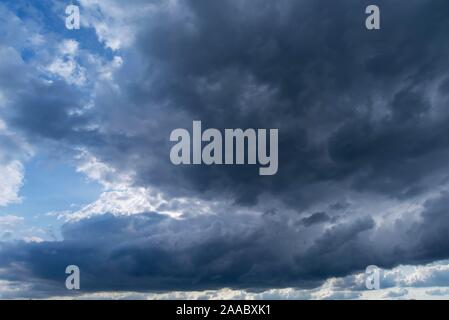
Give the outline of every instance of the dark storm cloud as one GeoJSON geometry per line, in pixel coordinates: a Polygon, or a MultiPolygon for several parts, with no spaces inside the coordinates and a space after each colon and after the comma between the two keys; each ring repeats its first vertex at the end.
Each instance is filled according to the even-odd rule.
{"type": "Polygon", "coordinates": [[[301,220],[303,225],[307,227],[308,226],[319,223],[326,222],[330,220],[330,217],[324,212],[317,212],[301,220]]]}
{"type": "Polygon", "coordinates": [[[136,290],[151,289],[156,290],[218,288],[223,286],[240,287],[262,287],[284,281],[285,274],[274,274],[267,278],[269,273],[290,269],[283,252],[276,252],[268,243],[276,233],[275,228],[268,229],[255,219],[250,217],[246,223],[233,223],[237,218],[232,215],[220,218],[208,217],[178,221],[153,213],[128,217],[102,216],[66,225],[63,230],[65,241],[36,244],[26,244],[4,245],[1,250],[1,265],[11,271],[12,276],[17,279],[18,270],[14,270],[14,264],[19,263],[23,266],[21,278],[42,279],[63,282],[65,265],[76,264],[83,270],[83,286],[85,290],[100,290],[104,289],[125,290],[136,290]],[[260,277],[265,278],[262,282],[260,277]]]}
{"type": "Polygon", "coordinates": [[[415,224],[410,232],[416,236],[414,241],[419,248],[418,255],[423,259],[430,261],[443,257],[446,258],[449,250],[449,218],[448,214],[449,206],[449,195],[447,192],[443,192],[439,197],[426,201],[424,205],[424,210],[421,216],[423,222],[415,224]]]}
{"type": "MultiPolygon", "coordinates": [[[[400,264],[421,264],[439,258],[447,257],[447,224],[444,218],[449,197],[444,193],[425,204],[420,220],[408,221],[407,216],[399,219],[393,229],[399,236],[387,238],[389,244],[385,246],[385,236],[390,231],[391,225],[379,225],[369,216],[333,223],[325,230],[314,224],[315,232],[310,234],[289,216],[278,217],[271,215],[258,216],[229,214],[194,217],[179,220],[155,213],[140,214],[131,216],[115,216],[108,214],[65,224],[62,229],[63,241],[35,243],[1,243],[0,248],[0,268],[4,279],[12,281],[26,281],[32,283],[39,295],[64,294],[65,266],[73,264],[78,265],[82,271],[82,292],[109,290],[197,290],[227,287],[253,290],[258,289],[293,287],[309,288],[317,286],[329,277],[342,276],[364,270],[366,266],[375,263],[380,267],[391,268],[400,264]]],[[[435,279],[434,285],[438,286],[440,280],[435,279]]]]}
{"type": "Polygon", "coordinates": [[[90,128],[95,118],[92,114],[88,116],[80,112],[88,103],[86,92],[75,86],[70,85],[61,79],[47,79],[40,74],[36,74],[35,70],[24,62],[17,51],[11,48],[1,48],[0,53],[0,85],[7,102],[0,110],[0,116],[7,121],[9,126],[25,134],[30,141],[38,141],[43,138],[59,141],[66,144],[69,148],[79,144],[88,145],[94,142],[99,143],[100,139],[95,130],[90,128]]]}
{"type": "Polygon", "coordinates": [[[181,2],[175,10],[161,10],[150,19],[136,20],[137,34],[134,47],[123,51],[124,65],[115,75],[114,83],[122,90],[113,90],[104,84],[96,90],[95,110],[79,114],[69,112],[86,104],[74,90],[56,83],[48,87],[38,86],[22,94],[12,122],[33,136],[38,135],[75,144],[87,143],[92,153],[117,168],[136,171],[137,184],[156,186],[171,195],[193,195],[208,198],[228,196],[243,204],[255,204],[260,193],[269,193],[297,209],[317,202],[310,188],[319,183],[325,195],[334,193],[329,186],[341,183],[356,190],[372,191],[400,198],[413,196],[431,188],[424,180],[444,168],[448,158],[447,100],[444,71],[448,66],[446,43],[449,5],[443,1],[410,1],[406,8],[390,1],[378,1],[382,14],[382,30],[368,32],[364,26],[366,1],[275,1],[259,1],[181,2]],[[270,177],[259,177],[255,166],[173,166],[169,160],[170,143],[168,137],[174,128],[191,128],[192,120],[202,120],[204,128],[279,128],[279,173],[270,177]],[[92,129],[91,123],[100,127],[102,135],[92,129]]]}
{"type": "Polygon", "coordinates": [[[29,134],[38,134],[44,138],[55,139],[69,142],[75,145],[86,144],[97,136],[94,130],[85,130],[89,123],[89,119],[82,115],[77,114],[76,111],[83,107],[83,101],[80,101],[80,92],[74,88],[61,81],[56,81],[50,84],[32,83],[21,91],[18,99],[15,104],[15,108],[9,116],[10,123],[29,134]]]}
{"type": "Polygon", "coordinates": [[[124,217],[106,215],[67,224],[63,228],[64,241],[58,242],[2,244],[0,251],[0,265],[7,280],[33,279],[40,293],[39,283],[53,283],[56,290],[64,284],[66,265],[77,264],[82,271],[83,290],[192,290],[228,287],[249,289],[294,286],[306,287],[315,286],[327,277],[335,265],[340,267],[339,273],[348,272],[364,264],[356,254],[352,260],[344,263],[330,260],[331,265],[323,266],[318,260],[331,251],[345,250],[345,246],[357,247],[357,237],[373,227],[372,220],[366,219],[347,224],[340,224],[310,245],[309,250],[302,250],[300,243],[305,241],[300,229],[283,222],[262,218],[229,215],[220,217],[214,216],[177,220],[153,213],[124,217]],[[327,243],[332,243],[331,249],[327,243]]]}
{"type": "Polygon", "coordinates": [[[371,2],[309,0],[299,1],[258,1],[184,1],[173,11],[164,11],[136,22],[136,46],[122,50],[124,65],[114,75],[114,83],[120,90],[99,81],[95,94],[95,108],[82,113],[69,111],[84,107],[84,94],[60,82],[45,86],[36,83],[20,91],[15,108],[8,115],[9,123],[32,137],[43,137],[63,142],[65,146],[84,146],[98,158],[117,169],[136,171],[136,185],[156,187],[168,196],[178,195],[217,200],[229,198],[240,204],[253,205],[267,214],[257,218],[234,214],[232,208],[223,214],[176,220],[154,214],[120,217],[108,215],[64,225],[62,242],[1,244],[0,265],[16,277],[50,280],[62,285],[66,264],[76,264],[81,267],[86,290],[115,289],[154,289],[259,288],[291,286],[312,286],[327,278],[362,270],[371,264],[390,268],[402,263],[419,263],[449,257],[445,213],[447,195],[427,203],[419,223],[400,216],[390,224],[377,225],[374,218],[343,201],[352,190],[367,196],[378,194],[404,201],[446,183],[449,156],[448,95],[448,52],[449,2],[440,0],[409,1],[406,6],[393,1],[375,1],[381,8],[381,31],[367,31],[364,26],[365,8],[371,2]],[[169,160],[169,133],[176,128],[190,128],[193,120],[201,120],[204,127],[225,128],[279,128],[279,173],[270,177],[260,177],[255,166],[173,166],[169,160]],[[309,207],[321,204],[330,207],[331,211],[302,215],[309,207]],[[277,200],[275,209],[262,207],[265,194],[277,200]],[[25,267],[16,271],[16,262],[25,267]],[[333,210],[342,216],[336,220],[333,210]]]}
{"type": "Polygon", "coordinates": [[[176,10],[161,13],[139,23],[135,49],[125,51],[124,66],[114,79],[123,91],[118,95],[105,87],[98,91],[96,105],[106,142],[91,149],[101,158],[118,168],[135,170],[138,174],[136,184],[157,186],[171,195],[193,195],[208,198],[228,196],[240,203],[255,204],[260,193],[269,193],[298,209],[318,201],[310,190],[314,184],[321,184],[323,197],[334,192],[328,186],[340,183],[353,189],[381,193],[398,198],[411,197],[431,187],[423,180],[445,168],[448,157],[447,96],[444,92],[445,70],[448,66],[445,28],[448,24],[448,5],[442,1],[412,1],[404,8],[392,2],[378,1],[382,14],[382,30],[369,33],[364,26],[366,2],[294,1],[234,1],[208,2],[186,1],[176,10]],[[279,128],[279,173],[270,177],[259,177],[255,166],[173,166],[168,158],[171,145],[168,140],[171,130],[179,127],[191,129],[192,120],[202,120],[204,128],[279,128]]]}

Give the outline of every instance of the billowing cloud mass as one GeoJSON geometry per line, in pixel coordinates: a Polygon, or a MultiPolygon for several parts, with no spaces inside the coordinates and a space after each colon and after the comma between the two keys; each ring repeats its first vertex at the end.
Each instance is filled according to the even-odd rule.
{"type": "Polygon", "coordinates": [[[7,130],[5,123],[0,118],[0,176],[2,177],[0,181],[0,206],[5,206],[12,203],[20,202],[19,191],[23,181],[24,171],[22,161],[27,158],[31,151],[24,141],[7,130]]]}
{"type": "MultiPolygon", "coordinates": [[[[447,260],[449,256],[449,176],[447,171],[449,160],[449,50],[448,46],[449,2],[442,0],[410,0],[406,6],[390,1],[374,0],[381,9],[381,30],[369,31],[365,28],[365,7],[374,1],[284,0],[161,1],[80,0],[82,23],[80,32],[45,28],[46,19],[29,12],[31,19],[19,18],[20,5],[0,5],[6,31],[0,47],[0,59],[0,170],[0,206],[17,200],[24,173],[22,162],[26,160],[25,141],[35,148],[47,148],[75,162],[78,172],[104,187],[99,199],[76,210],[69,209],[58,216],[64,220],[61,241],[25,242],[0,242],[0,279],[5,282],[4,296],[23,295],[19,282],[38,296],[67,295],[63,288],[65,266],[76,263],[83,272],[83,290],[93,295],[103,292],[164,292],[182,297],[183,291],[232,290],[257,298],[271,297],[349,299],[366,297],[362,273],[368,265],[377,265],[388,272],[382,280],[387,289],[376,295],[380,298],[415,298],[416,288],[424,288],[421,296],[448,296],[447,260]],[[279,128],[279,172],[274,176],[259,176],[257,166],[244,165],[226,166],[174,166],[170,161],[170,132],[177,128],[191,129],[192,121],[201,120],[204,128],[279,128]],[[1,123],[20,140],[20,150],[3,141],[1,123]],[[404,264],[415,269],[403,277],[396,276],[404,264]]],[[[64,29],[63,3],[48,1],[57,25],[64,29]]]]}

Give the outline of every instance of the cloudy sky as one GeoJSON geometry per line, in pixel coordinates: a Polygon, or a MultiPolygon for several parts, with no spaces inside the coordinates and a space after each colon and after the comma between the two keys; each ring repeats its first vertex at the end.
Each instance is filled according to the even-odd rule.
{"type": "Polygon", "coordinates": [[[341,299],[370,299],[449,298],[449,32],[449,2],[445,0],[374,1],[286,0],[227,0],[223,1],[175,0],[40,0],[1,0],[0,13],[0,298],[58,298],[341,299]],[[272,176],[259,176],[257,166],[174,166],[170,161],[170,132],[177,128],[191,128],[193,120],[200,120],[206,128],[279,128],[279,172],[272,176]],[[76,264],[81,269],[81,291],[68,291],[65,287],[65,267],[76,264]],[[365,289],[365,268],[371,264],[382,268],[380,290],[365,289]],[[80,7],[81,29],[71,31],[65,27],[65,8],[72,3],[80,7]],[[367,30],[365,8],[374,3],[381,9],[381,30],[367,30]]]}

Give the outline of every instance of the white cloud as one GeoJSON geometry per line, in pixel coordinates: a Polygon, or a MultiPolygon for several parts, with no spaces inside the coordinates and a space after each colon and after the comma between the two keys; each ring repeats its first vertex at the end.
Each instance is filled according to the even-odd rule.
{"type": "Polygon", "coordinates": [[[1,178],[0,183],[0,206],[5,206],[9,204],[14,203],[20,202],[19,192],[21,187],[23,183],[24,172],[22,164],[18,161],[12,161],[5,164],[0,164],[0,174],[1,178]]]}
{"type": "Polygon", "coordinates": [[[400,289],[391,290],[383,297],[386,298],[401,298],[407,295],[409,292],[408,290],[404,288],[400,288],[400,289]]]}
{"type": "Polygon", "coordinates": [[[59,45],[57,57],[47,66],[46,70],[64,79],[67,83],[72,84],[79,86],[83,86],[87,82],[86,73],[86,69],[78,64],[77,59],[78,54],[79,50],[79,44],[74,40],[69,39],[64,41],[59,45]]]}
{"type": "Polygon", "coordinates": [[[426,293],[427,294],[431,296],[444,296],[449,297],[449,289],[447,288],[437,288],[435,289],[427,290],[426,293]]]}
{"type": "Polygon", "coordinates": [[[23,238],[23,241],[27,242],[31,243],[29,242],[39,243],[44,241],[45,240],[41,238],[36,236],[27,236],[23,238]]]}
{"type": "Polygon", "coordinates": [[[404,272],[402,277],[397,280],[397,284],[405,286],[422,287],[439,286],[443,285],[445,286],[449,286],[449,264],[447,260],[442,262],[437,262],[433,263],[423,266],[417,266],[405,268],[404,272]]]}
{"type": "Polygon", "coordinates": [[[32,154],[30,147],[19,137],[8,130],[4,122],[0,118],[0,200],[0,206],[5,206],[12,203],[20,202],[21,199],[19,195],[20,188],[22,187],[24,175],[24,169],[22,161],[32,154]]]}
{"type": "MultiPolygon", "coordinates": [[[[13,299],[19,297],[23,297],[25,296],[27,291],[31,289],[31,285],[21,282],[14,282],[10,281],[0,280],[0,299],[13,299]]],[[[0,273],[1,275],[1,271],[0,269],[0,273]]]]}
{"type": "Polygon", "coordinates": [[[129,19],[138,14],[143,14],[145,8],[140,8],[140,10],[135,10],[136,6],[130,3],[126,10],[123,10],[123,6],[115,1],[80,0],[82,7],[82,24],[86,27],[93,27],[100,42],[104,42],[105,46],[113,50],[117,50],[130,45],[133,41],[135,31],[132,25],[133,19],[129,19]]]}
{"type": "Polygon", "coordinates": [[[141,188],[130,188],[128,189],[103,192],[96,201],[69,215],[70,219],[80,219],[100,214],[109,213],[116,215],[128,215],[151,211],[155,208],[150,203],[145,189],[141,188]]]}
{"type": "Polygon", "coordinates": [[[121,172],[101,161],[87,152],[82,150],[77,158],[78,163],[77,168],[77,172],[84,174],[89,179],[98,183],[103,186],[104,190],[98,199],[76,211],[68,211],[53,213],[50,215],[56,215],[60,218],[65,218],[69,220],[78,220],[101,214],[127,215],[138,214],[146,212],[156,212],[168,215],[174,218],[178,218],[184,215],[200,215],[216,213],[225,208],[229,208],[229,204],[201,200],[193,198],[172,198],[168,199],[161,193],[149,187],[139,187],[134,185],[134,173],[130,172],[121,172]]]}
{"type": "Polygon", "coordinates": [[[10,227],[15,225],[23,221],[24,220],[23,217],[21,217],[13,215],[6,215],[4,216],[0,216],[0,226],[3,228],[10,227]]]}
{"type": "Polygon", "coordinates": [[[125,8],[121,0],[79,0],[82,7],[82,17],[81,22],[84,27],[90,27],[94,28],[99,41],[104,43],[105,47],[109,48],[115,51],[129,47],[134,43],[135,37],[139,29],[142,18],[146,20],[151,19],[153,15],[163,12],[174,11],[179,11],[185,14],[185,10],[179,10],[178,0],[168,0],[158,3],[152,3],[148,1],[137,1],[127,2],[125,8]]]}

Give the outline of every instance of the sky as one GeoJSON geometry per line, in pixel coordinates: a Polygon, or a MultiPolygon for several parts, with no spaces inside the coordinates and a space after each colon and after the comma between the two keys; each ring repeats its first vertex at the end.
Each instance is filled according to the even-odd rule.
{"type": "Polygon", "coordinates": [[[406,4],[398,1],[260,0],[191,1],[171,0],[40,0],[0,0],[0,299],[449,299],[449,63],[449,3],[444,0],[409,0],[406,4]],[[259,165],[174,165],[170,160],[170,133],[177,128],[191,128],[198,119],[205,128],[279,129],[279,172],[270,176],[259,176],[259,165]],[[66,266],[77,265],[81,272],[81,290],[66,290],[66,266]],[[374,4],[380,8],[380,30],[366,30],[366,6],[374,4]],[[72,3],[80,9],[80,29],[67,30],[65,8],[72,3]],[[372,264],[380,269],[380,289],[366,290],[366,268],[372,264]]]}

